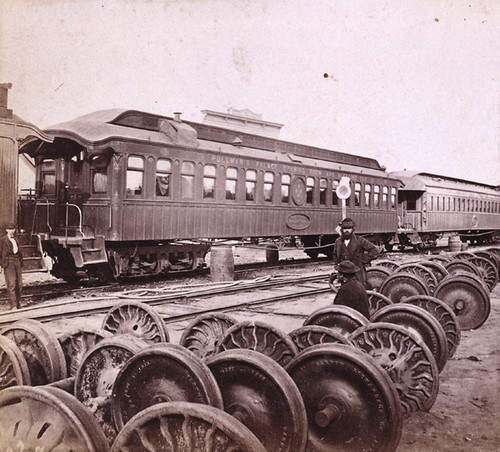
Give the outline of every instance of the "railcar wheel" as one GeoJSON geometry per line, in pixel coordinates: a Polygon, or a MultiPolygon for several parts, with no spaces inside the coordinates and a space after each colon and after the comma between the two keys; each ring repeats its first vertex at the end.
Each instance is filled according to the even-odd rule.
{"type": "Polygon", "coordinates": [[[144,450],[146,445],[150,445],[150,450],[199,451],[224,452],[229,451],[254,452],[266,452],[265,448],[250,430],[233,417],[221,410],[210,406],[200,404],[184,402],[169,402],[158,404],[147,408],[136,415],[128,422],[120,432],[112,446],[111,452],[135,451],[144,450]]]}
{"type": "Polygon", "coordinates": [[[0,335],[0,391],[11,386],[16,386],[31,385],[31,380],[28,365],[26,360],[22,352],[16,344],[16,343],[7,337],[0,335]]]}
{"type": "Polygon", "coordinates": [[[441,262],[428,260],[427,261],[423,261],[419,262],[419,264],[427,268],[433,273],[436,278],[438,284],[444,277],[446,277],[449,273],[441,262]]]}
{"type": "Polygon", "coordinates": [[[229,350],[209,358],[207,363],[221,390],[224,403],[225,411],[233,416],[250,429],[268,451],[296,452],[304,450],[307,437],[307,419],[304,405],[301,395],[292,379],[283,368],[271,358],[251,350],[229,350]]]}
{"type": "Polygon", "coordinates": [[[491,247],[486,250],[486,251],[497,258],[498,265],[497,269],[500,273],[500,248],[491,247]]]}
{"type": "Polygon", "coordinates": [[[384,307],[392,304],[392,301],[387,297],[375,291],[368,290],[366,292],[368,297],[370,314],[370,318],[376,312],[384,307]]]}
{"type": "Polygon", "coordinates": [[[439,373],[435,359],[430,350],[420,338],[405,327],[389,323],[380,322],[367,325],[355,331],[349,338],[355,346],[372,356],[379,365],[387,371],[399,395],[402,407],[406,415],[418,410],[429,411],[435,402],[438,393],[439,383],[439,373]]]}
{"type": "Polygon", "coordinates": [[[302,395],[307,414],[309,427],[306,450],[328,452],[333,450],[352,451],[368,450],[373,451],[395,451],[401,438],[403,418],[398,395],[389,377],[372,358],[351,346],[339,344],[323,344],[310,347],[301,352],[286,368],[302,395]]]}
{"type": "Polygon", "coordinates": [[[116,379],[112,393],[112,413],[115,426],[118,431],[138,412],[148,407],[162,402],[181,401],[206,404],[222,409],[223,403],[220,390],[214,377],[204,362],[193,353],[181,346],[168,343],[162,343],[150,346],[133,356],[121,370],[116,379]]]}
{"type": "Polygon", "coordinates": [[[484,258],[488,260],[496,267],[498,272],[500,272],[500,254],[498,255],[488,250],[483,250],[479,251],[475,251],[473,255],[484,258]]]}
{"type": "Polygon", "coordinates": [[[56,388],[46,387],[19,386],[3,390],[0,394],[0,436],[4,450],[58,450],[100,452],[104,452],[109,450],[107,442],[97,422],[87,410],[73,397],[64,391],[56,388]]]}
{"type": "Polygon", "coordinates": [[[59,338],[65,357],[67,366],[67,375],[72,376],[76,376],[76,375],[85,355],[99,342],[106,337],[112,337],[111,333],[100,329],[99,331],[87,328],[72,331],[59,338]]]}
{"type": "Polygon", "coordinates": [[[103,321],[102,329],[110,332],[114,334],[129,334],[139,337],[151,343],[169,342],[169,336],[164,321],[157,311],[152,307],[144,303],[131,301],[126,301],[118,304],[109,310],[103,321]]]}
{"type": "Polygon", "coordinates": [[[120,371],[131,357],[150,344],[134,336],[121,335],[103,339],[86,354],[77,372],[74,385],[74,393],[77,399],[84,404],[99,422],[106,437],[112,443],[117,433],[115,429],[112,417],[112,392],[113,386],[120,371]]]}
{"type": "Polygon", "coordinates": [[[370,322],[366,317],[356,310],[347,306],[341,305],[335,305],[322,308],[312,313],[303,323],[304,326],[311,325],[317,325],[327,327],[332,329],[347,337],[351,333],[358,328],[362,326],[366,325],[370,322]]]}
{"type": "Polygon", "coordinates": [[[494,289],[498,282],[498,271],[495,264],[489,260],[485,258],[478,256],[474,256],[468,259],[468,263],[469,262],[476,266],[482,279],[483,279],[488,288],[490,292],[494,289]]]}
{"type": "Polygon", "coordinates": [[[460,330],[466,330],[479,328],[487,319],[491,308],[489,295],[483,286],[472,279],[461,275],[454,275],[453,277],[445,278],[438,286],[434,296],[447,304],[452,310],[457,317],[460,330]]]}
{"type": "Polygon", "coordinates": [[[402,273],[396,272],[389,277],[383,284],[380,289],[380,293],[386,296],[394,303],[398,303],[411,296],[418,295],[430,295],[428,285],[418,276],[411,273],[402,273]]]}
{"type": "Polygon", "coordinates": [[[341,343],[345,345],[351,345],[346,336],[328,327],[316,325],[306,325],[308,326],[303,326],[292,331],[289,334],[292,339],[298,348],[299,352],[313,345],[328,343],[341,343]]]}
{"type": "Polygon", "coordinates": [[[184,330],[180,340],[179,344],[187,348],[200,358],[204,358],[210,356],[215,353],[218,341],[228,329],[237,323],[235,319],[223,313],[209,313],[195,318],[184,330]]]}
{"type": "Polygon", "coordinates": [[[461,334],[456,316],[450,307],[442,301],[434,297],[426,296],[416,296],[405,299],[405,303],[421,307],[434,316],[439,322],[443,328],[447,337],[448,351],[448,358],[451,358],[455,353],[460,342],[461,334]]]}
{"type": "Polygon", "coordinates": [[[392,274],[401,265],[394,261],[390,260],[376,260],[378,261],[374,261],[375,266],[378,267],[384,267],[390,270],[392,274]]]}
{"type": "Polygon", "coordinates": [[[443,370],[448,358],[448,350],[446,334],[443,328],[435,318],[423,308],[405,303],[398,303],[384,308],[377,312],[372,320],[374,322],[378,322],[393,323],[405,327],[414,332],[423,340],[435,358],[439,373],[443,370]]]}
{"type": "Polygon", "coordinates": [[[383,282],[392,274],[392,270],[384,266],[375,266],[366,268],[366,282],[367,286],[374,290],[379,289],[383,282]]]}
{"type": "Polygon", "coordinates": [[[455,259],[445,264],[446,269],[450,275],[456,274],[464,272],[468,272],[480,277],[480,274],[476,266],[464,259],[455,259]]]}
{"type": "Polygon", "coordinates": [[[427,258],[427,260],[432,261],[434,261],[442,263],[444,265],[451,260],[450,259],[450,258],[444,255],[432,255],[427,258]]]}
{"type": "Polygon", "coordinates": [[[407,273],[414,274],[419,277],[426,283],[431,295],[433,293],[438,283],[437,279],[433,273],[430,269],[422,265],[414,263],[411,263],[400,266],[395,273],[407,273]]]}
{"type": "Polygon", "coordinates": [[[264,322],[256,321],[244,321],[236,324],[225,332],[218,344],[217,353],[227,350],[240,348],[253,350],[259,352],[272,358],[281,365],[284,366],[298,353],[298,349],[292,339],[284,332],[264,322]]]}
{"type": "Polygon", "coordinates": [[[27,362],[30,374],[31,384],[35,386],[47,384],[66,378],[67,373],[65,357],[61,346],[57,339],[40,322],[29,319],[25,319],[16,322],[2,330],[1,334],[10,339],[18,346],[27,362]]]}

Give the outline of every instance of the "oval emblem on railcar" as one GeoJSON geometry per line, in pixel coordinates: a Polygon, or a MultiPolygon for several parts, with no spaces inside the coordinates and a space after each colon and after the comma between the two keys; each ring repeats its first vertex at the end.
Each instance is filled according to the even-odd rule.
{"type": "Polygon", "coordinates": [[[309,227],[311,222],[310,217],[304,214],[300,213],[294,213],[296,214],[289,215],[287,218],[286,223],[289,228],[296,230],[303,230],[309,227]]]}

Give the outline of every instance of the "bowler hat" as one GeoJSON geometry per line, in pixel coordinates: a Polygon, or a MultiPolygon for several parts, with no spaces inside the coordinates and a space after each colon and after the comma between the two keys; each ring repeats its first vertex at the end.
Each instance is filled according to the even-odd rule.
{"type": "Polygon", "coordinates": [[[361,270],[361,269],[352,262],[347,260],[339,263],[338,270],[340,273],[347,274],[354,274],[361,270]]]}
{"type": "Polygon", "coordinates": [[[17,225],[13,222],[7,222],[3,224],[4,229],[17,229],[17,225]]]}
{"type": "Polygon", "coordinates": [[[352,219],[348,218],[344,218],[339,224],[340,227],[343,228],[354,228],[355,226],[355,224],[352,219]]]}

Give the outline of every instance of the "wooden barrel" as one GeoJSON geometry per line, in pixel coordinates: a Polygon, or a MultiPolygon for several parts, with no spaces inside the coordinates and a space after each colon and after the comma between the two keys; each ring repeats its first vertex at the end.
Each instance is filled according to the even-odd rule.
{"type": "Polygon", "coordinates": [[[211,278],[213,282],[230,281],[234,280],[234,260],[232,251],[232,247],[223,246],[219,247],[211,247],[211,255],[210,266],[211,278]]]}
{"type": "Polygon", "coordinates": [[[451,253],[452,252],[457,252],[461,251],[462,243],[459,236],[450,236],[448,240],[448,245],[451,253]]]}

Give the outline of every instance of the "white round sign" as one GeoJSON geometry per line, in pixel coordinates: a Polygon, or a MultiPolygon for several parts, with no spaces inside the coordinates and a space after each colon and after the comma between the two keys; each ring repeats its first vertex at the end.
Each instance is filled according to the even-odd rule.
{"type": "Polygon", "coordinates": [[[346,199],[350,197],[351,193],[351,189],[349,185],[343,184],[339,184],[336,189],[336,195],[341,199],[346,199]]]}

